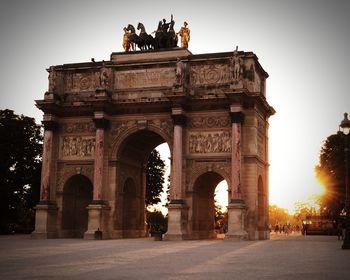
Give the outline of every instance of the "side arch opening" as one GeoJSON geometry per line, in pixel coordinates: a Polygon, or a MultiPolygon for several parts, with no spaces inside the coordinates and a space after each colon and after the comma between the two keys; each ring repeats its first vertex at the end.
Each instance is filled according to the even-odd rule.
{"type": "Polygon", "coordinates": [[[87,229],[88,223],[88,213],[87,206],[92,202],[93,196],[93,186],[90,180],[86,177],[82,175],[77,174],[69,178],[66,182],[63,189],[62,217],[62,231],[64,237],[77,238],[83,238],[84,233],[87,229]]]}
{"type": "MultiPolygon", "coordinates": [[[[215,199],[214,198],[215,194],[215,190],[219,183],[225,180],[221,175],[215,172],[206,172],[198,177],[194,183],[193,194],[193,201],[192,224],[192,233],[194,239],[206,239],[217,238],[217,233],[215,217],[216,215],[215,199]]],[[[226,197],[228,201],[228,194],[226,197]]]]}

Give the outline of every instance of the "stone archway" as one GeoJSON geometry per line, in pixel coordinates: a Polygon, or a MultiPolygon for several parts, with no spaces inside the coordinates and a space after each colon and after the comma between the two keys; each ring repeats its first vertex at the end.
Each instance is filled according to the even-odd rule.
{"type": "Polygon", "coordinates": [[[212,172],[207,172],[199,176],[195,181],[193,189],[193,201],[192,224],[192,234],[194,239],[199,239],[216,238],[214,217],[215,213],[214,198],[214,192],[219,182],[223,181],[224,179],[220,174],[210,171],[212,172]]]}
{"type": "Polygon", "coordinates": [[[91,181],[86,177],[82,175],[74,175],[68,179],[64,185],[63,192],[62,215],[62,233],[63,237],[79,238],[83,237],[84,233],[87,229],[88,225],[88,213],[87,206],[91,203],[92,199],[92,195],[93,187],[91,181]]]}
{"type": "Polygon", "coordinates": [[[116,211],[114,229],[119,232],[121,237],[144,237],[147,233],[147,229],[145,221],[146,207],[145,208],[146,185],[146,168],[149,157],[153,149],[166,141],[157,133],[147,129],[143,129],[129,134],[120,145],[117,153],[117,157],[116,192],[116,202],[115,207],[116,211]]]}
{"type": "Polygon", "coordinates": [[[265,85],[268,77],[254,53],[241,51],[194,55],[186,49],[173,49],[144,53],[112,53],[110,61],[59,65],[50,67],[50,87],[43,100],[36,100],[38,108],[44,112],[44,145],[40,203],[36,209],[36,225],[32,237],[48,238],[77,230],[72,225],[67,213],[75,213],[74,209],[68,210],[67,202],[72,195],[61,188],[67,175],[73,172],[89,174],[93,183],[93,199],[89,207],[88,229],[83,238],[93,238],[96,230],[101,229],[103,238],[119,238],[125,236],[141,237],[146,233],[144,219],[146,175],[145,168],[150,153],[159,144],[167,142],[171,150],[171,183],[167,239],[173,240],[212,236],[212,224],[203,220],[211,214],[215,181],[225,179],[229,184],[228,229],[226,237],[233,239],[257,239],[258,216],[257,201],[265,205],[261,220],[267,222],[268,184],[268,118],[276,112],[267,102],[265,85]],[[125,217],[128,210],[123,201],[135,203],[135,225],[128,224],[125,217]],[[239,61],[241,69],[239,77],[232,77],[232,61],[239,61]],[[257,184],[260,174],[265,198],[258,198],[257,184]],[[179,59],[183,66],[183,79],[179,80],[176,74],[179,59]],[[62,224],[62,196],[63,192],[65,196],[65,212],[62,224]],[[108,82],[101,84],[101,73],[106,73],[108,82]],[[201,205],[205,205],[203,213],[199,210],[201,205]]]}

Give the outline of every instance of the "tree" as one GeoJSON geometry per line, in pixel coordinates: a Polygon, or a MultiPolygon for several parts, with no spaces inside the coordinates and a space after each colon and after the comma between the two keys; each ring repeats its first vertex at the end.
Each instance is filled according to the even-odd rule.
{"type": "Polygon", "coordinates": [[[146,206],[156,204],[161,201],[159,196],[163,189],[164,180],[165,166],[164,161],[160,158],[160,154],[157,150],[153,150],[150,155],[147,166],[147,177],[146,196],[145,200],[146,206]]]}
{"type": "Polygon", "coordinates": [[[41,164],[42,142],[41,126],[36,124],[34,119],[21,115],[17,115],[11,110],[0,110],[0,208],[0,233],[8,233],[14,231],[28,231],[34,227],[34,206],[39,202],[41,164]]]}
{"type": "Polygon", "coordinates": [[[325,185],[325,194],[321,197],[319,201],[321,208],[321,215],[328,216],[333,219],[337,219],[344,208],[345,194],[345,168],[344,159],[345,161],[344,149],[345,145],[344,138],[340,133],[329,136],[326,140],[321,148],[319,164],[315,167],[316,177],[325,185]]]}
{"type": "Polygon", "coordinates": [[[225,208],[216,201],[214,201],[215,211],[215,217],[214,215],[215,223],[215,229],[219,231],[219,233],[226,233],[228,228],[228,212],[226,208],[225,208]]]}
{"type": "Polygon", "coordinates": [[[306,221],[307,217],[309,217],[317,214],[315,209],[314,208],[310,203],[306,202],[297,202],[293,205],[295,205],[295,209],[294,218],[297,223],[300,224],[304,221],[306,221]]]}
{"type": "Polygon", "coordinates": [[[281,208],[276,205],[269,205],[269,223],[272,225],[281,224],[285,224],[290,223],[291,219],[291,217],[287,209],[281,208]]]}

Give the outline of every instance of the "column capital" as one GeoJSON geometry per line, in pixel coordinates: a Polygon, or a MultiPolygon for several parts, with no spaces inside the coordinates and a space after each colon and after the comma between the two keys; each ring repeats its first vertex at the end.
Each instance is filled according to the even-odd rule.
{"type": "Polygon", "coordinates": [[[108,119],[104,118],[94,118],[93,120],[95,124],[96,129],[100,128],[104,129],[108,129],[109,127],[110,121],[108,119]]]}
{"type": "Polygon", "coordinates": [[[172,117],[174,124],[175,125],[179,125],[184,126],[186,125],[186,121],[187,119],[185,115],[183,114],[173,114],[172,117]]]}
{"type": "Polygon", "coordinates": [[[43,120],[42,123],[44,127],[45,130],[50,131],[56,131],[58,128],[58,123],[56,121],[52,120],[43,120]]]}
{"type": "Polygon", "coordinates": [[[238,123],[242,124],[244,121],[244,113],[242,112],[230,112],[230,116],[232,124],[233,123],[238,123]]]}

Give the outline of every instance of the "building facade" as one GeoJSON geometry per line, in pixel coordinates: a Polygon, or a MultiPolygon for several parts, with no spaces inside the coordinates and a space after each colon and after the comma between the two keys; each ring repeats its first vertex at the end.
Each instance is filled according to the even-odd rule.
{"type": "Polygon", "coordinates": [[[36,224],[32,237],[37,238],[80,237],[92,239],[98,229],[104,238],[142,237],[146,235],[145,213],[146,164],[151,151],[160,144],[166,142],[171,150],[171,175],[168,231],[165,236],[168,240],[214,238],[214,189],[220,181],[227,180],[229,198],[227,239],[269,239],[268,222],[268,118],[275,112],[266,99],[265,81],[268,75],[260,65],[255,53],[239,51],[194,55],[186,49],[174,49],[145,52],[112,53],[110,61],[69,64],[49,67],[49,89],[42,100],[36,100],[37,105],[44,113],[43,122],[45,130],[40,203],[36,206],[36,224]]]}

